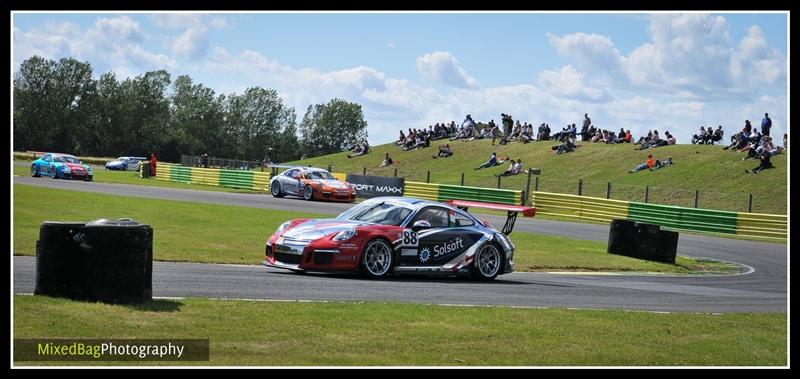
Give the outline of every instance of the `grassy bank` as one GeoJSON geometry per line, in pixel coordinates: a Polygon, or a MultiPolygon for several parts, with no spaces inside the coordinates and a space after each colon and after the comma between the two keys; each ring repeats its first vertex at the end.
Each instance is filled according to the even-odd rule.
{"type": "MultiPolygon", "coordinates": [[[[398,175],[410,180],[425,182],[430,169],[431,182],[446,184],[461,184],[461,173],[465,174],[464,185],[496,188],[497,182],[495,175],[505,170],[508,164],[478,171],[472,169],[487,160],[492,152],[515,159],[522,159],[525,168],[535,167],[543,169],[539,179],[539,191],[576,194],[579,179],[583,180],[583,192],[584,196],[606,197],[607,183],[612,183],[611,199],[644,202],[645,186],[649,186],[648,201],[654,203],[693,207],[695,190],[699,190],[698,207],[743,212],[748,210],[748,195],[753,193],[753,212],[787,214],[787,153],[776,156],[771,160],[776,167],[756,175],[743,172],[759,164],[753,160],[741,161],[745,154],[722,150],[722,146],[692,145],[674,145],[650,150],[657,160],[673,157],[674,165],[654,172],[645,171],[629,175],[628,170],[645,161],[649,151],[635,151],[631,144],[610,145],[585,143],[574,152],[557,156],[552,154],[553,141],[492,146],[489,140],[466,141],[432,141],[432,147],[405,152],[391,144],[375,146],[372,153],[348,160],[345,152],[307,159],[293,163],[326,168],[329,164],[335,172],[360,173],[366,166],[368,174],[393,176],[396,168],[398,175]],[[431,159],[436,152],[436,145],[450,143],[454,156],[444,159],[431,159]],[[385,152],[389,152],[395,161],[395,165],[379,168],[385,152]]],[[[501,188],[525,190],[527,175],[501,178],[501,188]]]]}

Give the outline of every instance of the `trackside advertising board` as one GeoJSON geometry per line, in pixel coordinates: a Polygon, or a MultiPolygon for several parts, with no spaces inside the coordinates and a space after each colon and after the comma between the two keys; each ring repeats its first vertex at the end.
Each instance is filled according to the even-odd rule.
{"type": "Polygon", "coordinates": [[[383,196],[402,196],[404,189],[404,178],[400,178],[379,176],[348,174],[346,180],[355,186],[357,196],[368,198],[383,196]]]}

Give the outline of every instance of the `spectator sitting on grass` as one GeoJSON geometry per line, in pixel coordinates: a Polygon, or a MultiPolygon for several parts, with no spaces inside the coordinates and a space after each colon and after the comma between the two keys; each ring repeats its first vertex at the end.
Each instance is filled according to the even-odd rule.
{"type": "Polygon", "coordinates": [[[710,144],[714,145],[713,144],[722,140],[724,132],[722,129],[722,125],[719,125],[717,129],[714,132],[711,139],[710,144]]]}
{"type": "Polygon", "coordinates": [[[649,130],[647,136],[640,137],[640,139],[633,145],[641,145],[650,141],[652,138],[653,133],[652,130],[649,130]]]}
{"type": "Polygon", "coordinates": [[[496,153],[493,152],[491,155],[489,160],[474,168],[474,170],[478,170],[484,168],[492,167],[498,164],[497,162],[496,153]]]}
{"type": "Polygon", "coordinates": [[[633,173],[646,169],[648,169],[652,171],[654,166],[655,166],[655,161],[652,154],[649,154],[646,162],[641,164],[637,166],[633,169],[629,171],[629,173],[633,173]]]}
{"type": "Polygon", "coordinates": [[[702,143],[702,141],[706,133],[705,128],[704,126],[701,126],[699,131],[698,133],[693,135],[692,138],[691,143],[694,144],[698,144],[702,143]]]}
{"type": "Polygon", "coordinates": [[[653,170],[657,170],[661,168],[665,167],[669,165],[672,165],[673,163],[671,156],[667,158],[668,159],[663,161],[657,160],[655,161],[655,165],[653,169],[653,170]]]}
{"type": "Polygon", "coordinates": [[[439,146],[439,150],[436,156],[433,156],[433,159],[442,158],[448,157],[452,155],[453,153],[448,143],[447,145],[443,145],[439,146]]]}
{"type": "Polygon", "coordinates": [[[788,133],[785,133],[783,139],[783,148],[784,150],[788,150],[788,133]]]}
{"type": "Polygon", "coordinates": [[[384,167],[393,164],[393,161],[388,151],[385,153],[385,157],[380,167],[384,167]]]}
{"type": "Polygon", "coordinates": [[[528,124],[522,133],[520,134],[519,141],[525,144],[531,141],[533,133],[533,129],[532,125],[528,124]]]}
{"type": "Polygon", "coordinates": [[[659,143],[660,139],[657,130],[653,130],[652,134],[650,136],[650,140],[646,142],[643,142],[641,146],[638,150],[644,150],[653,147],[657,147],[659,143]]]}
{"type": "Polygon", "coordinates": [[[514,160],[510,160],[511,163],[510,164],[507,170],[506,169],[503,173],[497,174],[494,175],[497,177],[502,176],[506,176],[513,175],[513,173],[516,167],[516,163],[517,164],[514,160]]]}
{"type": "MultiPolygon", "coordinates": [[[[759,156],[760,164],[752,170],[752,173],[756,174],[765,169],[774,168],[770,160],[772,154],[766,151],[765,151],[759,156]]],[[[745,173],[750,173],[751,170],[745,170],[745,173]]]]}
{"type": "Polygon", "coordinates": [[[401,128],[399,138],[396,142],[395,140],[395,145],[399,145],[400,146],[404,144],[406,139],[406,137],[401,128]]]}
{"type": "Polygon", "coordinates": [[[557,155],[574,151],[578,147],[575,143],[575,137],[568,137],[559,145],[551,147],[554,151],[555,149],[554,154],[557,155]]]}

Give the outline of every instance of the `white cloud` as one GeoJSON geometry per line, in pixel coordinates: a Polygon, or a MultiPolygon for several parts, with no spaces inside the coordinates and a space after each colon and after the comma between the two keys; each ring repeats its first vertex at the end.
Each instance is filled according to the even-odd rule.
{"type": "Polygon", "coordinates": [[[201,25],[195,27],[191,27],[185,30],[182,34],[175,38],[168,38],[167,43],[172,53],[180,57],[185,58],[198,59],[204,56],[209,48],[208,31],[206,27],[201,25]]]}
{"type": "Polygon", "coordinates": [[[392,49],[396,47],[396,43],[394,41],[390,41],[387,45],[388,48],[392,48],[392,49]]]}
{"type": "Polygon", "coordinates": [[[132,72],[141,73],[145,71],[163,69],[175,69],[179,66],[175,60],[163,54],[148,51],[140,45],[146,37],[140,25],[128,16],[118,16],[110,18],[99,17],[92,26],[85,30],[72,23],[48,24],[43,28],[23,31],[15,27],[13,60],[16,67],[34,54],[50,59],[59,59],[63,57],[72,57],[82,61],[89,61],[95,70],[95,75],[108,71],[114,71],[119,74],[132,72]]]}
{"type": "Polygon", "coordinates": [[[746,37],[737,45],[732,41],[728,24],[724,17],[705,14],[656,14],[651,17],[650,42],[637,47],[626,56],[622,55],[609,38],[595,34],[575,33],[562,36],[548,35],[551,43],[559,54],[571,58],[578,70],[585,75],[585,81],[598,87],[611,86],[663,96],[696,97],[711,100],[727,100],[739,98],[755,91],[758,86],[768,86],[782,82],[786,76],[785,69],[786,57],[778,50],[768,45],[760,29],[756,26],[750,28],[746,37]]]}
{"type": "Polygon", "coordinates": [[[468,75],[466,71],[458,65],[458,61],[451,53],[438,51],[437,52],[429,53],[417,58],[417,68],[420,73],[425,79],[441,83],[447,85],[459,88],[477,88],[478,84],[477,80],[468,75]]]}
{"type": "Polygon", "coordinates": [[[610,100],[610,95],[606,90],[588,85],[583,82],[584,74],[574,69],[571,65],[567,65],[558,70],[546,70],[540,73],[538,81],[539,85],[545,90],[557,96],[593,102],[610,100]]]}

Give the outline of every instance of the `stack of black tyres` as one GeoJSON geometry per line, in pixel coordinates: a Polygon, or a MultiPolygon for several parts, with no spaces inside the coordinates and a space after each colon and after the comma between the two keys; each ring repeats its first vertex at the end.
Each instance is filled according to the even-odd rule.
{"type": "Polygon", "coordinates": [[[608,246],[608,253],[667,263],[675,263],[679,233],[673,231],[663,230],[657,225],[636,222],[628,220],[614,219],[611,223],[608,246]]]}
{"type": "Polygon", "coordinates": [[[152,300],[152,249],[153,231],[151,226],[138,223],[129,219],[111,220],[102,219],[87,223],[43,222],[40,228],[40,236],[36,246],[36,285],[35,294],[82,300],[127,304],[144,302],[152,300]]]}

